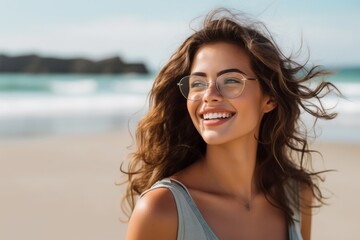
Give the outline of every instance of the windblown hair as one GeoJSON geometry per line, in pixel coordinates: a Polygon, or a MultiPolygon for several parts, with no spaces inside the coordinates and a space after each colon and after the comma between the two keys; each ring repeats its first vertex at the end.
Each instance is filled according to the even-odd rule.
{"type": "MultiPolygon", "coordinates": [[[[324,198],[319,188],[320,173],[306,167],[311,160],[311,153],[316,152],[308,148],[307,130],[300,119],[300,113],[304,111],[313,116],[315,125],[317,119],[332,119],[337,115],[329,112],[322,104],[321,99],[332,91],[338,92],[337,87],[321,79],[330,73],[317,66],[308,68],[306,64],[300,64],[294,61],[292,56],[287,57],[282,53],[269,32],[262,23],[242,19],[240,15],[236,15],[225,9],[219,9],[210,13],[206,18],[201,29],[195,32],[187,38],[157,75],[149,96],[150,105],[148,112],[138,124],[136,135],[136,151],[131,154],[129,164],[125,171],[121,166],[121,171],[128,175],[128,186],[127,193],[124,199],[132,211],[136,201],[136,197],[157,181],[163,178],[168,177],[185,168],[200,159],[205,154],[206,144],[195,128],[187,111],[186,100],[181,94],[176,83],[183,77],[190,74],[190,70],[194,56],[201,46],[217,42],[227,42],[237,45],[246,51],[251,61],[251,66],[259,81],[263,92],[273,97],[278,105],[274,110],[264,115],[261,123],[258,144],[257,160],[255,172],[256,184],[271,204],[282,210],[288,222],[292,222],[293,213],[286,198],[285,189],[293,189],[287,185],[293,180],[302,186],[306,186],[312,190],[313,195],[318,201],[313,207],[320,206],[323,202],[324,198]],[[318,84],[311,88],[308,82],[315,78],[314,82],[318,84]]],[[[294,190],[293,197],[298,191],[294,190]]]]}

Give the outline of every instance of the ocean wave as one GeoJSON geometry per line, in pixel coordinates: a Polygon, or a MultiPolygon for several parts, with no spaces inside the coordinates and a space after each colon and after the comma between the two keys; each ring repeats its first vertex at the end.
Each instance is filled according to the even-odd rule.
{"type": "Polygon", "coordinates": [[[360,83],[351,83],[347,82],[349,83],[336,83],[336,85],[344,96],[347,98],[360,98],[360,83]]]}
{"type": "Polygon", "coordinates": [[[119,95],[97,94],[99,95],[81,96],[36,96],[9,98],[6,99],[0,98],[0,118],[5,119],[5,118],[24,117],[35,117],[58,116],[90,114],[95,115],[107,114],[120,112],[124,114],[131,114],[141,109],[145,104],[146,98],[138,95],[123,94],[119,95]]]}
{"type": "Polygon", "coordinates": [[[81,79],[83,80],[66,81],[62,81],[56,80],[51,82],[50,85],[50,90],[52,93],[59,94],[63,94],[68,95],[68,94],[72,95],[91,94],[96,92],[98,87],[98,82],[93,79],[81,79]]]}

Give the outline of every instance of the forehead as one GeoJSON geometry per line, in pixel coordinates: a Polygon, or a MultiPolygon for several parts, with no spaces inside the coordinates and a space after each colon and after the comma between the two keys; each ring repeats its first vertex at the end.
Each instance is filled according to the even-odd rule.
{"type": "Polygon", "coordinates": [[[250,58],[244,49],[232,43],[220,42],[216,43],[206,44],[199,48],[197,52],[195,53],[191,68],[191,72],[203,72],[207,75],[217,74],[221,70],[234,68],[235,69],[239,69],[243,72],[249,75],[253,74],[251,67],[251,63],[250,58]]]}

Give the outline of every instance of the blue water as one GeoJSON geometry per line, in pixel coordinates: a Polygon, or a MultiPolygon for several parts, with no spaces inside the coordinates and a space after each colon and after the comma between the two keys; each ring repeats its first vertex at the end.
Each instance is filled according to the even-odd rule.
{"type": "MultiPolygon", "coordinates": [[[[130,128],[134,127],[138,119],[145,113],[147,105],[146,100],[154,78],[155,74],[143,75],[90,75],[54,74],[50,75],[44,74],[0,74],[0,139],[32,137],[39,135],[85,133],[108,131],[127,128],[130,123],[130,128]]],[[[335,83],[347,98],[339,100],[336,96],[330,96],[325,102],[327,106],[336,106],[335,110],[340,114],[334,121],[320,121],[318,130],[322,132],[319,140],[330,141],[360,142],[360,69],[341,69],[328,79],[335,83]]]]}
{"type": "Polygon", "coordinates": [[[109,131],[116,129],[122,129],[128,126],[128,122],[134,125],[146,108],[146,97],[151,86],[154,75],[76,75],[60,74],[48,75],[42,74],[38,75],[22,74],[0,74],[0,138],[23,138],[38,135],[82,133],[109,131]]]}

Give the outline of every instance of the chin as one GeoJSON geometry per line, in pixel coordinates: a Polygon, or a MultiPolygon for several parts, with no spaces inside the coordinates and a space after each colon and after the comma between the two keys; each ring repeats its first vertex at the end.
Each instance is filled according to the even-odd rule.
{"type": "Polygon", "coordinates": [[[223,144],[229,141],[226,137],[222,135],[217,132],[211,132],[207,131],[207,132],[201,134],[204,141],[209,145],[218,145],[223,144]]]}

